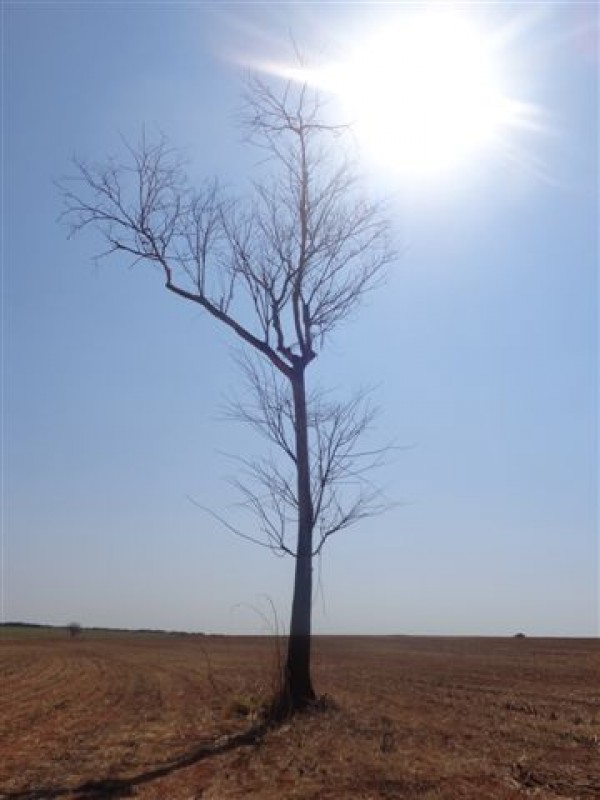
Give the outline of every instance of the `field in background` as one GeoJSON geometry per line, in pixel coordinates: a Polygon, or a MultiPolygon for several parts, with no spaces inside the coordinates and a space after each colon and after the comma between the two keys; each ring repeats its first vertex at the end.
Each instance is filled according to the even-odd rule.
{"type": "Polygon", "coordinates": [[[260,724],[257,712],[273,685],[277,659],[276,640],[268,638],[86,633],[71,640],[65,631],[43,632],[38,637],[5,628],[0,637],[0,798],[67,798],[134,797],[173,800],[245,798],[323,800],[414,798],[448,800],[456,798],[591,798],[600,796],[600,640],[488,639],[408,637],[317,637],[314,674],[317,690],[332,698],[323,711],[300,716],[276,729],[243,735],[260,724]]]}

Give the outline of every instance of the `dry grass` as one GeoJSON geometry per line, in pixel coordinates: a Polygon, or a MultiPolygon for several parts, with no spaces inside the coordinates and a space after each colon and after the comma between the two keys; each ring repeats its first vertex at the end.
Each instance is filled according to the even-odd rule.
{"type": "Polygon", "coordinates": [[[395,638],[321,638],[315,642],[315,684],[336,701],[323,711],[301,715],[281,726],[253,736],[235,737],[259,723],[260,707],[269,697],[275,661],[274,640],[263,638],[187,637],[117,637],[88,639],[3,640],[0,644],[1,727],[0,732],[0,797],[41,798],[137,797],[175,800],[245,798],[320,800],[394,798],[444,799],[465,798],[600,798],[600,641],[590,640],[395,638]]]}

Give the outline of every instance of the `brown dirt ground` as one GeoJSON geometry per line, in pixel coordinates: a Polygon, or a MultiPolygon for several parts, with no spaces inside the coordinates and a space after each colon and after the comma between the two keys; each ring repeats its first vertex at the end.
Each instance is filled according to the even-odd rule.
{"type": "Polygon", "coordinates": [[[275,639],[182,636],[80,638],[4,638],[0,643],[0,798],[28,799],[130,797],[176,800],[247,798],[319,800],[417,798],[424,800],[547,798],[600,798],[600,640],[503,639],[392,637],[325,637],[315,639],[314,684],[334,701],[322,711],[303,714],[277,728],[244,736],[243,732],[258,726],[257,711],[272,689],[277,657],[275,639]]]}

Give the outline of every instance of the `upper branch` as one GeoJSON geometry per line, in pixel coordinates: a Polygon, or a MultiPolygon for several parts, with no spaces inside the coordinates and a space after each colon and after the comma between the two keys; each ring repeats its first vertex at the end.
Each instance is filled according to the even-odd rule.
{"type": "Polygon", "coordinates": [[[235,332],[240,338],[267,357],[276,368],[287,375],[291,366],[270,346],[266,331],[272,322],[266,312],[267,306],[263,299],[264,290],[259,281],[252,281],[252,273],[244,264],[244,230],[238,225],[232,233],[233,205],[221,198],[216,182],[206,184],[194,192],[188,186],[179,155],[170,149],[164,139],[150,146],[143,137],[137,147],[127,146],[130,160],[123,165],[111,159],[104,165],[93,167],[80,161],[76,162],[79,175],[62,182],[65,211],[73,235],[90,225],[98,230],[110,247],[102,256],[116,251],[133,255],[136,261],[146,261],[160,268],[164,274],[166,288],[177,295],[200,305],[212,316],[235,332]],[[242,312],[236,313],[232,308],[236,287],[250,294],[256,310],[255,323],[259,333],[252,330],[252,320],[246,322],[242,312]]]}

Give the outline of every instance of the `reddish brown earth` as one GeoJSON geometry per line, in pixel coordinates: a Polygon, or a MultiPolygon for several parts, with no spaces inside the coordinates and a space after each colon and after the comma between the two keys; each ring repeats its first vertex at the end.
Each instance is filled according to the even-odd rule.
{"type": "Polygon", "coordinates": [[[104,638],[12,638],[6,630],[0,643],[0,798],[73,798],[132,797],[174,800],[245,798],[323,800],[398,798],[447,799],[600,798],[600,640],[418,638],[414,637],[318,638],[315,644],[315,685],[333,701],[270,730],[260,730],[259,708],[271,690],[276,662],[276,641],[264,638],[108,636],[104,638]]]}

